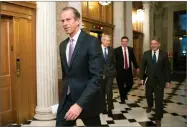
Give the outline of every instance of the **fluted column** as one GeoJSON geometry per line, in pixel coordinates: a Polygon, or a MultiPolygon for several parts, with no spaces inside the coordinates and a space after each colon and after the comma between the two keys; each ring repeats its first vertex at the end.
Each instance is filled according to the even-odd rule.
{"type": "Polygon", "coordinates": [[[124,16],[125,18],[124,11],[124,2],[113,2],[113,21],[115,26],[114,29],[114,33],[113,37],[114,35],[113,46],[115,48],[121,45],[121,37],[124,36],[125,24],[125,20],[124,16]]]}
{"type": "Polygon", "coordinates": [[[50,106],[58,103],[58,95],[57,74],[57,54],[56,33],[56,2],[37,2],[37,7],[36,36],[36,43],[37,63],[37,105],[36,110],[35,108],[36,113],[34,117],[39,120],[51,120],[55,118],[56,116],[57,115],[53,114],[50,106]]]}
{"type": "Polygon", "coordinates": [[[126,35],[129,39],[129,44],[128,45],[132,47],[133,47],[133,34],[132,19],[132,1],[126,1],[125,4],[125,12],[126,14],[125,19],[126,17],[125,22],[125,37],[126,35]]]}
{"type": "Polygon", "coordinates": [[[144,14],[143,30],[144,35],[143,44],[143,51],[146,51],[150,49],[150,13],[149,15],[150,9],[150,2],[143,2],[144,14]]]}

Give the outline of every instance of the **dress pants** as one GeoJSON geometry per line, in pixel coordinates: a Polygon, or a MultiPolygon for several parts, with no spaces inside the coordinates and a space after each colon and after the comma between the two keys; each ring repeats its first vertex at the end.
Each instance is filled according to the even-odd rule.
{"type": "Polygon", "coordinates": [[[147,84],[146,85],[146,96],[148,107],[152,108],[153,106],[153,94],[154,92],[155,101],[156,117],[157,120],[161,120],[162,117],[163,119],[163,101],[164,91],[164,87],[165,85],[158,84],[158,83],[157,79],[152,80],[150,83],[149,80],[147,84]]]}

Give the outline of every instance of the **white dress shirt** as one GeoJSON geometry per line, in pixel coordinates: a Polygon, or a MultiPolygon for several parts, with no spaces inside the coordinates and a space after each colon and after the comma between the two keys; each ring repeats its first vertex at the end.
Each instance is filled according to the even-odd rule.
{"type": "MultiPolygon", "coordinates": [[[[69,41],[72,39],[73,39],[73,52],[76,45],[78,38],[80,34],[81,30],[79,29],[77,33],[71,38],[72,37],[69,37],[69,41]]],[[[66,48],[66,54],[67,62],[69,59],[69,49],[70,41],[69,43],[68,41],[66,48]]]]}
{"type": "Polygon", "coordinates": [[[103,44],[100,46],[102,47],[103,55],[105,55],[105,47],[106,49],[106,55],[108,55],[108,48],[103,46],[103,44]]]}
{"type": "MultiPolygon", "coordinates": [[[[126,47],[127,62],[129,68],[130,67],[129,64],[129,56],[128,47],[126,47]]],[[[125,61],[124,51],[124,47],[122,46],[123,55],[124,61],[125,61]]],[[[124,63],[124,69],[125,67],[125,62],[124,63]]]]}
{"type": "Polygon", "coordinates": [[[156,55],[156,63],[158,61],[159,53],[159,48],[158,50],[154,51],[152,49],[152,57],[153,59],[154,52],[157,52],[155,53],[156,55]]]}

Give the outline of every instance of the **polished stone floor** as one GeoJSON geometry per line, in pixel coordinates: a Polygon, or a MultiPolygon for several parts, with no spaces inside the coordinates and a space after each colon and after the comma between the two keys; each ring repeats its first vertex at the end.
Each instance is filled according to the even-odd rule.
{"type": "MultiPolygon", "coordinates": [[[[134,127],[139,126],[146,127],[155,126],[154,116],[155,114],[155,109],[152,110],[151,113],[146,114],[146,108],[147,106],[145,96],[145,90],[144,86],[139,85],[140,81],[137,77],[134,80],[134,84],[133,88],[129,94],[128,99],[125,104],[120,104],[119,92],[117,88],[114,87],[113,91],[114,95],[113,98],[114,108],[113,113],[113,117],[109,117],[105,114],[101,114],[100,117],[102,125],[103,126],[115,126],[113,127],[121,126],[126,127],[124,126],[130,127],[128,126],[134,127]]],[[[164,99],[164,116],[161,122],[162,122],[162,126],[173,127],[187,127],[187,101],[186,80],[184,76],[183,77],[179,76],[178,77],[174,76],[173,78],[172,76],[172,84],[170,88],[165,88],[164,99]]],[[[55,126],[55,120],[49,121],[39,121],[34,119],[32,120],[26,121],[25,123],[21,125],[13,124],[11,125],[19,127],[20,126],[55,126]]],[[[81,120],[77,120],[77,126],[84,126],[84,125],[81,120]]]]}

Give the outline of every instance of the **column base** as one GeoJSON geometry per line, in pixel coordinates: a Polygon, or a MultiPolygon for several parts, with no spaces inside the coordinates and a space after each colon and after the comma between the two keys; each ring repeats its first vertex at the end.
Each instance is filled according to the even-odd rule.
{"type": "Polygon", "coordinates": [[[56,114],[53,114],[52,111],[51,107],[47,108],[42,108],[36,107],[35,112],[36,110],[36,113],[34,117],[35,119],[40,120],[54,120],[56,118],[56,114]]]}

